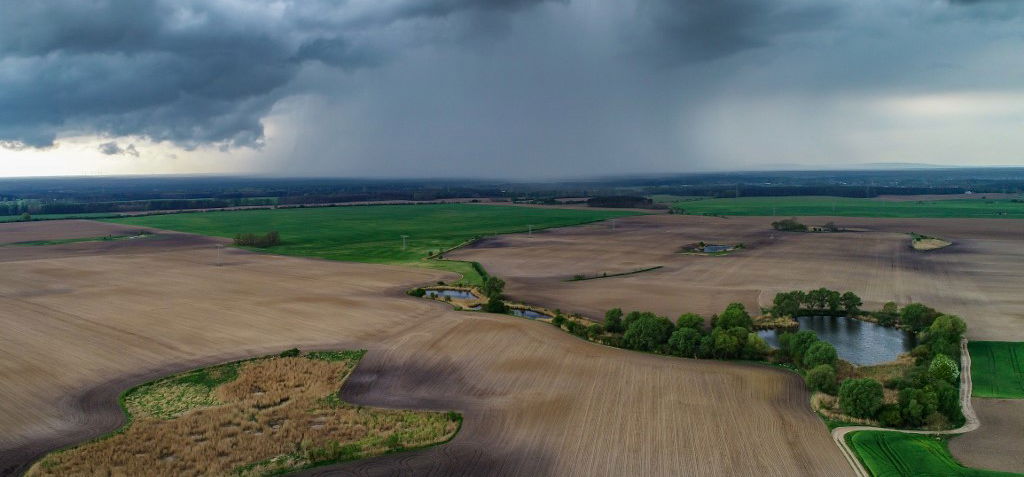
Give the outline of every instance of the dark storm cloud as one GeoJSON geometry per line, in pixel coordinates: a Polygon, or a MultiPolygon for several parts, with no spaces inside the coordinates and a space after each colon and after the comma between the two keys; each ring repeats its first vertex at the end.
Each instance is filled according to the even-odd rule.
{"type": "Polygon", "coordinates": [[[360,43],[367,26],[456,14],[461,11],[508,11],[528,6],[540,0],[412,0],[389,3],[387,8],[375,8],[372,3],[356,8],[351,1],[237,2],[158,0],[100,0],[96,1],[54,0],[6,4],[0,19],[0,140],[9,145],[50,146],[59,134],[140,135],[190,148],[209,143],[225,147],[259,145],[264,135],[261,121],[305,62],[318,61],[343,69],[378,64],[388,52],[360,43]]]}
{"type": "Polygon", "coordinates": [[[105,155],[129,155],[135,157],[139,157],[139,153],[133,144],[124,147],[120,146],[117,142],[111,141],[99,145],[98,148],[101,153],[105,155]]]}
{"type": "Polygon", "coordinates": [[[840,4],[835,2],[809,3],[801,1],[775,0],[641,0],[638,7],[643,19],[652,25],[645,46],[650,54],[660,56],[664,61],[677,62],[713,60],[746,50],[770,45],[777,36],[824,28],[840,14],[840,4]]]}

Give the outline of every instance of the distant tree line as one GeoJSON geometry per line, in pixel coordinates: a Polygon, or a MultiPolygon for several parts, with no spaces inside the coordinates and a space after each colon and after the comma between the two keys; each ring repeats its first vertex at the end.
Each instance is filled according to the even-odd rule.
{"type": "Polygon", "coordinates": [[[860,308],[863,304],[861,298],[853,292],[848,291],[843,293],[825,288],[820,288],[806,292],[798,290],[778,293],[774,298],[771,311],[774,316],[781,317],[792,317],[810,315],[840,315],[856,317],[861,314],[860,308]]]}
{"type": "Polygon", "coordinates": [[[649,208],[653,206],[652,199],[640,196],[617,195],[615,196],[604,196],[592,197],[587,200],[587,205],[591,207],[620,208],[649,208]]]}

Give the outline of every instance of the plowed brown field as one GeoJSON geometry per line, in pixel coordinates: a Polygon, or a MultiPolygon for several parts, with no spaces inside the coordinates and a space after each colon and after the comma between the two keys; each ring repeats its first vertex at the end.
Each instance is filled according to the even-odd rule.
{"type": "Polygon", "coordinates": [[[866,308],[879,308],[887,300],[905,304],[914,300],[963,317],[968,323],[969,339],[1024,341],[1024,220],[942,219],[801,218],[806,224],[821,224],[831,220],[854,231],[839,233],[788,233],[771,230],[772,217],[715,217],[656,215],[616,219],[615,229],[608,223],[550,230],[528,236],[509,235],[486,239],[470,247],[448,254],[447,258],[479,261],[490,272],[507,280],[507,294],[518,300],[581,313],[599,319],[609,307],[650,310],[673,317],[687,311],[709,314],[721,311],[730,301],[743,301],[750,310],[769,305],[775,293],[786,290],[825,287],[856,292],[864,299],[866,308]],[[742,243],[748,248],[723,256],[702,256],[676,253],[680,246],[700,241],[730,245],[742,243]],[[952,247],[922,253],[911,249],[909,231],[953,241],[952,247]],[[660,265],[662,269],[625,276],[581,281],[565,281],[577,274],[594,275],[626,272],[660,265]]]}
{"type": "MultiPolygon", "coordinates": [[[[300,259],[227,250],[219,261],[213,240],[179,234],[162,234],[144,241],[93,242],[41,247],[0,247],[0,323],[0,381],[0,475],[21,469],[46,451],[107,432],[121,423],[116,394],[133,384],[203,365],[296,347],[370,350],[343,389],[343,399],[355,403],[423,409],[458,409],[465,414],[464,428],[451,443],[434,448],[346,464],[329,471],[392,475],[404,471],[417,474],[638,475],[848,475],[851,471],[823,425],[808,409],[806,390],[796,375],[764,367],[660,357],[593,345],[538,322],[505,316],[453,312],[444,304],[403,296],[404,289],[451,276],[430,270],[300,259]]],[[[45,223],[45,237],[32,235],[33,224],[19,224],[18,241],[87,236],[79,222],[62,222],[67,230],[45,223]]],[[[9,230],[0,225],[0,238],[9,230]]]]}

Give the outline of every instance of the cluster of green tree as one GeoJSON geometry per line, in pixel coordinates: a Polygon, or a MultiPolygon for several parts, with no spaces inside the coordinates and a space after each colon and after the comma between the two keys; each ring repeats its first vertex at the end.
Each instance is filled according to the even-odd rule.
{"type": "Polygon", "coordinates": [[[263,248],[275,246],[281,244],[280,236],[277,231],[271,231],[262,235],[251,233],[242,233],[236,234],[233,240],[235,245],[240,246],[245,246],[263,248]]]}
{"type": "Polygon", "coordinates": [[[958,317],[951,315],[939,315],[929,326],[918,333],[921,343],[910,353],[915,359],[915,365],[907,370],[902,376],[882,383],[870,378],[844,380],[838,389],[839,405],[844,413],[857,418],[876,418],[884,427],[905,428],[918,428],[925,427],[938,429],[961,425],[964,421],[960,406],[959,381],[960,370],[957,358],[960,354],[960,341],[966,329],[964,322],[958,317]],[[898,402],[887,404],[883,402],[883,388],[898,390],[898,402]]]}
{"type": "Polygon", "coordinates": [[[772,350],[759,335],[753,331],[753,321],[741,303],[732,303],[721,313],[712,317],[710,330],[705,329],[703,316],[691,313],[682,314],[674,323],[666,317],[649,312],[633,311],[625,315],[619,307],[606,312],[604,324],[587,326],[587,335],[608,345],[630,349],[694,358],[727,359],[764,359],[772,350]]]}
{"type": "Polygon", "coordinates": [[[71,202],[59,200],[53,201],[21,201],[8,203],[0,206],[0,215],[19,215],[24,213],[41,214],[67,214],[142,211],[154,211],[188,209],[222,208],[244,206],[275,205],[278,198],[255,198],[221,199],[200,198],[196,199],[161,199],[130,201],[106,202],[71,202]]]}
{"type": "Polygon", "coordinates": [[[775,317],[792,317],[806,315],[840,315],[855,317],[861,314],[860,308],[863,304],[861,298],[853,292],[848,291],[843,293],[825,288],[821,288],[809,291],[796,291],[784,292],[776,294],[771,311],[775,317]]]}
{"type": "Polygon", "coordinates": [[[920,332],[928,328],[942,314],[936,310],[920,303],[910,303],[901,309],[893,302],[887,302],[881,310],[871,312],[870,315],[876,319],[878,323],[884,326],[900,326],[915,332],[920,332]]]}
{"type": "Polygon", "coordinates": [[[808,227],[794,218],[790,218],[772,222],[771,225],[775,230],[793,232],[804,232],[808,231],[808,227]]]}
{"type": "Polygon", "coordinates": [[[623,195],[621,196],[603,196],[593,197],[587,200],[587,205],[591,207],[624,208],[649,208],[653,205],[653,201],[649,198],[640,196],[629,196],[623,195]]]}

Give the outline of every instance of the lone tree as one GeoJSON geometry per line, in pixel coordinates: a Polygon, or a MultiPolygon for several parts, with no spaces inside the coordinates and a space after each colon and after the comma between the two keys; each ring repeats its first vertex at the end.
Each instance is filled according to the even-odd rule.
{"type": "Polygon", "coordinates": [[[870,378],[848,379],[843,381],[839,390],[839,405],[844,413],[853,417],[862,418],[873,418],[881,407],[883,399],[883,386],[877,381],[870,378]]]}
{"type": "Polygon", "coordinates": [[[500,298],[505,285],[505,281],[495,276],[489,276],[484,282],[481,288],[485,296],[489,298],[500,298]]]}

